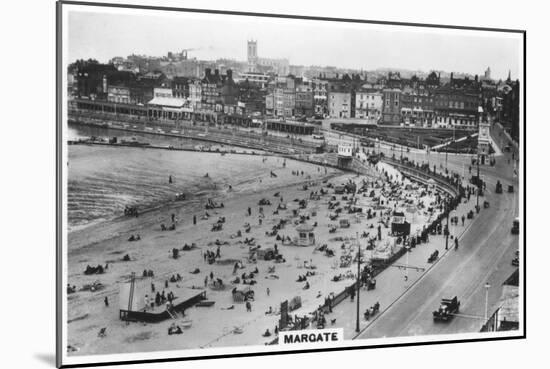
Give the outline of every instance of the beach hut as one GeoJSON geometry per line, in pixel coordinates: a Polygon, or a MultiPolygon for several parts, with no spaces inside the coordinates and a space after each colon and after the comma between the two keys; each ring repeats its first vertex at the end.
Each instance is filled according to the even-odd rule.
{"type": "Polygon", "coordinates": [[[392,235],[397,235],[402,236],[409,235],[411,226],[409,222],[407,222],[405,218],[405,214],[402,212],[394,211],[392,215],[391,230],[392,235]]]}
{"type": "Polygon", "coordinates": [[[315,241],[314,228],[313,226],[307,223],[302,223],[304,224],[301,224],[296,227],[296,231],[298,232],[298,236],[295,240],[295,243],[300,246],[310,246],[315,245],[315,241]]]}

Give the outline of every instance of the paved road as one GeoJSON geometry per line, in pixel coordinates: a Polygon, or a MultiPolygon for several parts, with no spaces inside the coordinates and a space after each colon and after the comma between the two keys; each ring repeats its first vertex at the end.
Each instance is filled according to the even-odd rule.
{"type": "MultiPolygon", "coordinates": [[[[490,202],[490,209],[482,209],[473,223],[460,238],[460,246],[458,251],[449,253],[400,299],[358,336],[358,338],[395,337],[418,335],[478,332],[483,322],[482,318],[485,314],[485,283],[490,283],[488,298],[489,314],[493,313],[491,307],[497,303],[501,293],[503,283],[514,270],[511,261],[519,245],[519,237],[510,234],[511,223],[518,213],[518,179],[514,176],[512,164],[508,164],[509,153],[498,157],[495,167],[484,167],[479,171],[487,183],[486,199],[490,202]],[[449,323],[433,323],[432,312],[438,307],[440,298],[458,296],[461,301],[461,314],[472,317],[456,317],[449,323]],[[494,191],[498,178],[503,183],[504,193],[497,195],[494,191]],[[514,185],[515,193],[506,193],[508,183],[514,185]]],[[[467,169],[467,157],[449,155],[448,162],[449,169],[461,173],[464,161],[467,169]]],[[[420,157],[417,153],[417,160],[433,163],[441,163],[441,157],[424,155],[420,157]]]]}

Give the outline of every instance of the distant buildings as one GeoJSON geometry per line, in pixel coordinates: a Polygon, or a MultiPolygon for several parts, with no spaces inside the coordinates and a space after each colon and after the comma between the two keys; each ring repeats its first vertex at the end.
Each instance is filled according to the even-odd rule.
{"type": "Polygon", "coordinates": [[[352,99],[352,95],[351,91],[347,91],[343,89],[338,90],[330,91],[328,95],[328,102],[329,116],[332,118],[352,118],[352,111],[351,107],[352,99]]]}
{"type": "Polygon", "coordinates": [[[397,88],[390,88],[382,90],[383,96],[383,100],[382,123],[384,124],[397,125],[401,123],[401,90],[397,88]]]}
{"type": "Polygon", "coordinates": [[[78,60],[69,67],[69,94],[79,99],[140,106],[153,105],[158,111],[160,99],[179,99],[171,102],[192,115],[218,122],[242,122],[269,117],[296,120],[332,118],[357,124],[376,124],[478,130],[479,106],[496,121],[501,122],[517,140],[519,133],[519,83],[509,78],[505,81],[492,81],[490,67],[485,70],[482,78],[463,75],[459,78],[452,73],[441,76],[441,72],[432,71],[428,74],[403,73],[391,71],[360,72],[331,67],[289,65],[288,59],[259,58],[257,41],[250,39],[247,43],[247,61],[243,62],[229,59],[219,59],[215,61],[202,61],[188,58],[188,49],[158,57],[138,55],[112,58],[109,64],[101,64],[94,60],[78,60]]]}
{"type": "Polygon", "coordinates": [[[251,84],[257,86],[261,88],[265,88],[270,80],[272,78],[267,74],[255,72],[244,72],[239,74],[239,80],[242,82],[247,81],[251,84]]]}
{"type": "Polygon", "coordinates": [[[355,96],[356,100],[355,107],[356,111],[355,113],[355,117],[361,119],[365,119],[371,123],[377,123],[381,119],[383,106],[383,93],[375,89],[361,89],[356,92],[355,96]]]}
{"type": "Polygon", "coordinates": [[[258,56],[257,44],[257,40],[248,40],[247,43],[247,59],[249,70],[249,72],[272,72],[278,75],[285,75],[289,74],[289,63],[288,59],[280,58],[262,58],[258,56]]]}

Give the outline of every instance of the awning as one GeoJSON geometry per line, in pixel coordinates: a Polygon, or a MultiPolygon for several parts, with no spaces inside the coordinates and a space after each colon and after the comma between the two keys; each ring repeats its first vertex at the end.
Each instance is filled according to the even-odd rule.
{"type": "Polygon", "coordinates": [[[184,106],[186,101],[184,99],[167,97],[156,97],[147,103],[150,105],[166,106],[167,107],[180,108],[184,106]]]}

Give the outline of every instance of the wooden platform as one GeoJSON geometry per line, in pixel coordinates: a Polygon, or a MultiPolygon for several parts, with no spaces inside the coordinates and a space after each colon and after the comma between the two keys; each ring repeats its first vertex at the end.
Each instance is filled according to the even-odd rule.
{"type": "Polygon", "coordinates": [[[155,323],[173,318],[174,313],[180,312],[182,313],[188,308],[206,299],[206,291],[203,291],[174,305],[170,312],[163,307],[158,307],[158,310],[147,311],[119,310],[119,316],[121,320],[128,321],[137,321],[155,323]]]}

